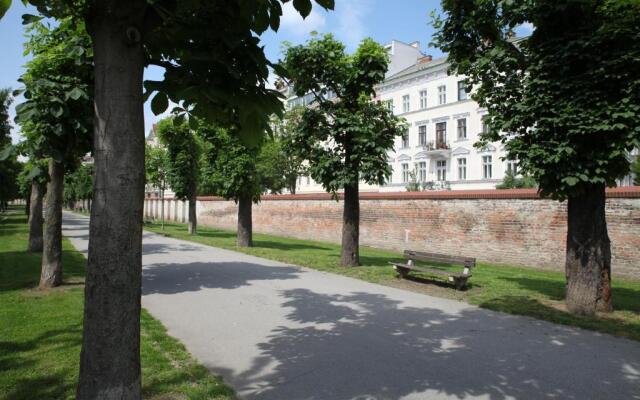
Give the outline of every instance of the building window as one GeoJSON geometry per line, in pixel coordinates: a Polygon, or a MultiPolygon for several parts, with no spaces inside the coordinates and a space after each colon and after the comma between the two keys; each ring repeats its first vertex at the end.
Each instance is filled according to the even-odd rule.
{"type": "Polygon", "coordinates": [[[425,162],[421,162],[417,163],[417,178],[419,182],[426,182],[427,178],[427,163],[425,162]]]}
{"type": "Polygon", "coordinates": [[[409,132],[407,129],[403,134],[402,138],[401,139],[401,148],[404,149],[408,148],[409,146],[409,132]]]}
{"type": "Polygon", "coordinates": [[[440,149],[441,148],[446,148],[446,122],[438,122],[440,123],[436,123],[436,148],[440,149]]]}
{"type": "Polygon", "coordinates": [[[440,105],[445,104],[446,104],[446,86],[443,85],[438,87],[438,97],[439,103],[440,105]]]}
{"type": "Polygon", "coordinates": [[[306,175],[306,185],[310,185],[310,175],[306,175]]]}
{"type": "Polygon", "coordinates": [[[485,116],[486,117],[482,117],[481,123],[482,125],[482,134],[488,134],[489,132],[488,118],[485,116]]]}
{"type": "Polygon", "coordinates": [[[467,138],[467,129],[466,118],[462,118],[457,120],[457,136],[458,140],[462,140],[467,138]]]}
{"type": "Polygon", "coordinates": [[[458,87],[458,101],[466,100],[468,97],[465,86],[465,82],[464,81],[460,81],[457,83],[458,87]]]}
{"type": "Polygon", "coordinates": [[[486,179],[491,179],[492,177],[492,156],[482,156],[482,170],[483,178],[486,179]]]}
{"type": "Polygon", "coordinates": [[[394,110],[394,106],[393,99],[389,99],[385,101],[385,104],[387,108],[390,112],[393,112],[394,110]]]}
{"type": "Polygon", "coordinates": [[[404,183],[408,183],[410,178],[409,165],[408,163],[403,163],[402,166],[402,182],[404,183]]]}
{"type": "Polygon", "coordinates": [[[420,93],[420,108],[422,109],[426,109],[427,107],[427,90],[421,90],[420,93]]]}
{"type": "Polygon", "coordinates": [[[461,180],[466,180],[467,165],[467,161],[466,158],[458,158],[458,179],[461,180]]]}
{"type": "Polygon", "coordinates": [[[507,172],[509,172],[514,176],[516,176],[518,174],[517,165],[517,161],[513,160],[508,160],[506,166],[507,172]]]}
{"type": "Polygon", "coordinates": [[[405,112],[405,113],[410,111],[410,96],[408,95],[404,95],[402,98],[402,102],[403,112],[405,112]]]}
{"type": "Polygon", "coordinates": [[[422,125],[418,127],[419,131],[419,145],[421,146],[425,146],[427,142],[427,127],[426,125],[422,125]]]}
{"type": "Polygon", "coordinates": [[[446,181],[446,160],[438,160],[436,163],[437,180],[440,181],[446,181]]]}

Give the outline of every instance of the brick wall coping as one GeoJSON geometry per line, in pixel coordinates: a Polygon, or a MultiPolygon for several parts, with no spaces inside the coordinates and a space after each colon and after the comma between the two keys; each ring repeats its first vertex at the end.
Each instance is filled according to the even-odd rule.
{"type": "MultiPolygon", "coordinates": [[[[536,189],[508,189],[504,190],[490,189],[488,190],[463,190],[441,191],[406,192],[360,192],[360,200],[390,200],[445,199],[541,199],[536,189]]],[[[307,193],[293,195],[289,194],[273,195],[263,195],[261,201],[293,200],[331,200],[332,196],[327,193],[307,193]]],[[[606,191],[607,198],[640,198],[640,186],[629,186],[625,187],[609,188],[606,191]]],[[[198,196],[197,200],[204,201],[224,201],[223,198],[215,196],[198,196]]],[[[338,196],[341,200],[344,196],[339,192],[338,196]]],[[[158,199],[155,196],[146,199],[158,199]]],[[[165,198],[168,200],[173,200],[173,198],[165,198]]]]}

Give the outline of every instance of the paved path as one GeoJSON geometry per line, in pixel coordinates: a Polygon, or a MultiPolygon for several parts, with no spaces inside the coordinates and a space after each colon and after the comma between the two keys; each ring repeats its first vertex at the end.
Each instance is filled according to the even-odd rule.
{"type": "MultiPolygon", "coordinates": [[[[143,306],[164,323],[171,335],[181,340],[192,353],[213,372],[223,375],[243,399],[304,400],[375,399],[640,399],[640,343],[530,319],[492,312],[457,302],[381,286],[237,253],[144,233],[143,306]]],[[[87,251],[88,218],[64,213],[64,233],[78,249],[87,251]]]]}

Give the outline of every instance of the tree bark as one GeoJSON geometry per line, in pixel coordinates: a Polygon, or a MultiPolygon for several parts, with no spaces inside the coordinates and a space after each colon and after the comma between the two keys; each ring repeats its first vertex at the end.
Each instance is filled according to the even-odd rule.
{"type": "Polygon", "coordinates": [[[85,293],[83,336],[77,399],[126,400],[141,400],[140,333],[142,225],[144,186],[144,129],[142,87],[144,56],[139,29],[147,4],[141,0],[112,0],[93,3],[92,13],[87,25],[93,41],[95,69],[94,178],[93,202],[91,206],[90,235],[85,293]]]}
{"type": "Polygon", "coordinates": [[[253,247],[252,238],[252,200],[251,196],[241,195],[238,200],[238,214],[237,237],[237,243],[238,247],[253,247]]]}
{"type": "Polygon", "coordinates": [[[189,234],[193,235],[197,234],[197,215],[196,211],[197,202],[196,204],[197,198],[197,189],[192,186],[190,195],[188,201],[188,230],[189,234]]]}
{"type": "Polygon", "coordinates": [[[35,252],[41,252],[43,249],[43,195],[44,189],[40,183],[35,179],[32,180],[30,199],[29,224],[29,234],[28,251],[35,252]]]}
{"type": "Polygon", "coordinates": [[[612,311],[611,274],[611,253],[610,242],[607,231],[605,212],[605,186],[599,185],[593,187],[582,196],[568,197],[568,225],[566,255],[566,304],[569,311],[576,314],[591,315],[597,311],[608,312],[612,311]]]}
{"type": "Polygon", "coordinates": [[[45,210],[44,225],[43,248],[40,283],[39,284],[40,289],[45,289],[59,286],[62,282],[62,235],[61,231],[63,199],[64,171],[64,165],[51,159],[49,161],[49,180],[45,197],[45,210]]]}
{"type": "Polygon", "coordinates": [[[357,180],[355,184],[345,186],[344,193],[343,224],[342,234],[341,263],[342,266],[356,266],[360,265],[359,260],[359,186],[357,180]]]}

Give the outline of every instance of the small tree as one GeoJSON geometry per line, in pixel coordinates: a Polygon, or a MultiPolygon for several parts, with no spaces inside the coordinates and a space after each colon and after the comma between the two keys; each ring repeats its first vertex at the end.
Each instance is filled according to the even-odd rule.
{"type": "Polygon", "coordinates": [[[21,166],[15,155],[11,150],[11,138],[10,136],[11,128],[9,120],[8,108],[12,100],[9,89],[0,89],[0,150],[3,153],[0,157],[0,211],[4,211],[7,207],[8,201],[16,198],[20,195],[18,181],[18,176],[21,170],[21,166]]]}
{"type": "Polygon", "coordinates": [[[631,168],[631,172],[633,173],[634,177],[634,185],[639,186],[640,186],[640,156],[636,156],[635,160],[632,165],[631,168]]]}
{"type": "Polygon", "coordinates": [[[169,161],[169,156],[166,148],[162,146],[153,146],[147,145],[145,152],[145,167],[147,183],[151,184],[154,188],[158,190],[161,201],[161,229],[164,230],[164,209],[165,191],[168,185],[168,179],[170,166],[169,161]]]}
{"type": "Polygon", "coordinates": [[[188,232],[195,235],[197,231],[196,200],[198,184],[200,149],[194,133],[185,122],[170,117],[159,122],[157,127],[158,135],[161,143],[166,147],[168,154],[168,170],[167,178],[168,184],[175,193],[175,197],[183,201],[187,199],[189,208],[188,223],[188,232]]]}
{"type": "Polygon", "coordinates": [[[69,208],[75,208],[78,201],[83,201],[82,209],[90,209],[90,203],[85,206],[85,202],[90,202],[93,192],[93,168],[92,164],[79,164],[73,171],[69,171],[65,176],[65,180],[63,196],[64,201],[69,208]]]}
{"type": "Polygon", "coordinates": [[[278,143],[281,150],[280,157],[280,169],[282,173],[284,181],[284,187],[292,194],[296,194],[298,176],[309,174],[305,161],[305,156],[298,151],[294,142],[298,133],[300,132],[300,128],[305,107],[297,106],[285,112],[282,118],[277,118],[274,122],[274,128],[275,141],[278,143]]]}
{"type": "Polygon", "coordinates": [[[404,128],[398,118],[381,103],[373,100],[375,85],[383,81],[388,67],[388,57],[385,49],[370,39],[364,39],[354,55],[347,55],[343,44],[337,41],[330,34],[319,38],[313,38],[304,45],[287,48],[284,66],[298,96],[313,93],[316,102],[304,111],[299,128],[295,133],[294,146],[299,155],[308,159],[310,175],[328,191],[335,195],[338,190],[344,190],[344,201],[341,264],[345,266],[359,266],[359,180],[372,184],[383,184],[391,174],[387,153],[393,146],[395,137],[402,135],[404,128]],[[336,98],[327,98],[330,92],[335,94],[336,98]]]}
{"type": "Polygon", "coordinates": [[[541,195],[567,201],[568,221],[566,256],[566,304],[571,313],[592,314],[596,311],[611,311],[611,247],[605,219],[605,188],[629,172],[628,152],[640,146],[640,47],[637,42],[640,23],[640,3],[636,1],[587,0],[581,1],[536,0],[527,2],[491,0],[443,0],[444,20],[436,17],[435,24],[438,30],[434,40],[444,52],[448,52],[452,70],[467,77],[468,86],[475,89],[472,97],[488,110],[490,131],[482,135],[482,143],[499,140],[504,143],[509,159],[517,159],[522,171],[531,175],[539,184],[541,195]],[[535,26],[531,37],[514,41],[512,28],[524,23],[535,26]]]}
{"type": "Polygon", "coordinates": [[[234,135],[230,134],[228,130],[209,125],[199,127],[199,135],[211,144],[205,155],[207,167],[204,169],[202,179],[207,182],[207,186],[213,190],[215,194],[227,199],[232,199],[238,204],[237,243],[238,247],[252,247],[252,203],[260,201],[260,194],[265,190],[256,163],[260,148],[256,147],[249,147],[234,135]]]}
{"type": "Polygon", "coordinates": [[[417,172],[415,168],[411,171],[409,173],[409,181],[405,188],[409,192],[416,192],[421,191],[421,184],[417,179],[417,172]]]}
{"type": "Polygon", "coordinates": [[[525,175],[520,178],[516,177],[511,169],[508,169],[506,172],[502,182],[500,184],[496,185],[496,189],[511,189],[530,188],[534,188],[538,186],[535,181],[531,176],[525,175]]]}
{"type": "Polygon", "coordinates": [[[78,159],[91,149],[92,113],[92,103],[93,63],[90,40],[82,23],[75,23],[69,18],[60,21],[53,29],[35,19],[28,28],[29,41],[25,44],[25,50],[34,57],[26,64],[26,73],[19,79],[23,84],[25,101],[16,107],[16,120],[21,126],[32,155],[48,159],[48,179],[45,203],[46,209],[44,222],[43,251],[40,288],[48,288],[60,285],[62,281],[62,208],[65,169],[77,165],[78,159]]]}

